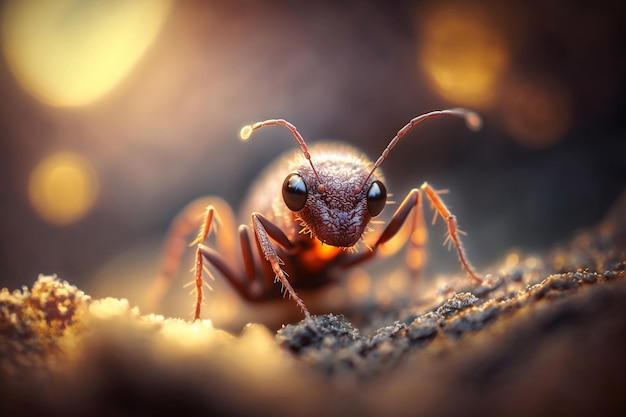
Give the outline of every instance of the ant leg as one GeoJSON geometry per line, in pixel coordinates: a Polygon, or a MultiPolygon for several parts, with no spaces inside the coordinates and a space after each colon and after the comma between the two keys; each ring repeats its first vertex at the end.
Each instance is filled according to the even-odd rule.
{"type": "MultiPolygon", "coordinates": [[[[199,243],[197,247],[200,256],[196,255],[196,271],[200,271],[204,269],[203,259],[209,262],[223,277],[227,279],[237,292],[247,300],[252,301],[262,299],[268,295],[268,289],[272,288],[273,283],[270,278],[269,283],[264,283],[262,276],[257,280],[257,272],[255,268],[255,260],[251,243],[248,226],[244,225],[240,225],[238,229],[240,248],[244,265],[245,276],[241,277],[239,273],[230,267],[221,254],[208,246],[199,243]]],[[[294,246],[278,228],[260,215],[262,224],[269,229],[268,235],[280,242],[287,242],[285,246],[290,247],[294,246]]],[[[199,316],[199,308],[197,303],[195,316],[199,316]]],[[[204,227],[199,235],[204,233],[204,227]]],[[[261,251],[260,255],[265,256],[261,251]]],[[[204,238],[200,235],[199,239],[204,238]]]]}
{"type": "MultiPolygon", "coordinates": [[[[203,259],[205,259],[225,277],[244,298],[251,300],[258,298],[257,293],[253,290],[254,278],[254,265],[248,265],[244,251],[244,260],[248,281],[240,277],[238,273],[230,267],[228,263],[224,259],[217,251],[201,243],[197,245],[197,253],[201,254],[195,258],[197,263],[196,271],[202,271],[204,267],[203,259]],[[252,268],[252,276],[248,275],[248,270],[252,268]]],[[[241,241],[242,247],[250,242],[246,236],[247,242],[241,241]]],[[[200,310],[196,304],[197,311],[200,310]]],[[[241,234],[239,239],[242,239],[241,234]]],[[[198,279],[196,274],[196,280],[198,279]]]]}
{"type": "Polygon", "coordinates": [[[423,202],[422,194],[418,192],[416,205],[412,215],[412,221],[408,241],[408,245],[406,253],[406,261],[414,287],[419,277],[423,270],[426,259],[426,243],[428,235],[427,229],[424,221],[423,202]]]}
{"type": "MultiPolygon", "coordinates": [[[[203,257],[213,265],[235,288],[242,296],[251,301],[262,299],[271,294],[274,294],[273,289],[275,278],[276,277],[270,263],[267,266],[266,273],[259,273],[256,269],[252,246],[249,233],[249,226],[241,224],[238,230],[239,236],[240,248],[244,265],[245,277],[240,278],[238,273],[229,267],[218,252],[205,245],[201,245],[201,250],[203,257]]],[[[285,249],[293,249],[295,246],[278,227],[261,215],[257,214],[259,220],[269,236],[281,245],[285,249]]],[[[258,252],[262,259],[265,255],[259,241],[258,252]]]]}
{"type": "Polygon", "coordinates": [[[389,224],[375,243],[376,247],[387,242],[396,236],[410,215],[411,215],[410,233],[404,237],[404,241],[408,240],[408,245],[406,253],[406,262],[414,282],[421,271],[425,261],[425,245],[427,238],[427,231],[424,223],[423,212],[422,195],[419,189],[413,189],[402,202],[394,214],[389,224]]]}
{"type": "Polygon", "coordinates": [[[219,264],[224,264],[224,262],[216,258],[218,254],[208,248],[203,253],[207,259],[215,266],[232,282],[239,292],[247,298],[251,300],[263,297],[265,288],[274,283],[270,280],[269,285],[264,285],[263,279],[258,277],[255,265],[255,258],[253,254],[252,243],[250,239],[249,228],[247,225],[241,224],[238,230],[241,254],[244,266],[246,283],[247,287],[242,286],[245,284],[239,282],[234,273],[229,273],[226,266],[220,268],[219,264]]]}
{"type": "Polygon", "coordinates": [[[399,206],[392,218],[373,246],[370,251],[347,258],[340,266],[345,268],[362,262],[373,257],[379,246],[391,240],[400,230],[413,210],[413,217],[407,253],[407,263],[413,277],[417,276],[425,260],[425,244],[427,237],[427,232],[424,222],[423,215],[422,190],[436,208],[436,214],[442,215],[448,226],[448,236],[446,240],[454,244],[457,250],[461,264],[470,277],[479,283],[484,282],[470,265],[464,251],[458,234],[463,232],[458,229],[456,217],[451,214],[435,190],[425,182],[420,189],[413,189],[399,206]]]}
{"type": "MultiPolygon", "coordinates": [[[[172,222],[166,238],[163,253],[163,261],[161,273],[148,292],[148,303],[152,309],[158,304],[169,287],[179,267],[181,258],[186,248],[202,242],[207,238],[215,221],[225,228],[233,229],[234,218],[229,205],[221,199],[213,197],[206,197],[195,200],[182,209],[172,222]],[[196,240],[189,246],[186,240],[188,235],[202,222],[202,226],[196,240]]],[[[216,234],[216,242],[222,253],[226,253],[234,257],[234,236],[229,232],[216,234]]],[[[201,259],[198,248],[195,255],[194,267],[196,272],[195,280],[198,300],[202,299],[202,268],[201,259]]],[[[200,306],[197,300],[196,307],[196,312],[200,306]]],[[[198,318],[198,313],[195,313],[194,318],[198,318]]]]}
{"type": "Polygon", "coordinates": [[[255,233],[256,238],[264,257],[270,264],[275,277],[275,281],[280,281],[283,288],[296,303],[300,307],[306,318],[310,318],[310,313],[302,300],[297,294],[287,279],[287,275],[281,267],[284,263],[278,255],[270,240],[270,237],[282,246],[289,249],[295,246],[282,231],[275,225],[258,213],[252,213],[252,223],[255,233]]]}
{"type": "Polygon", "coordinates": [[[252,253],[252,249],[248,231],[248,227],[245,225],[240,225],[238,230],[240,242],[240,247],[242,255],[247,278],[250,285],[252,285],[255,281],[255,273],[254,258],[252,253]]]}
{"type": "Polygon", "coordinates": [[[483,280],[474,270],[467,259],[466,255],[459,237],[459,234],[464,234],[458,227],[456,216],[452,215],[443,202],[436,191],[429,185],[425,182],[421,187],[432,204],[436,211],[433,223],[435,222],[437,214],[439,214],[447,224],[448,230],[448,234],[444,243],[451,242],[456,248],[460,262],[467,273],[473,279],[480,285],[483,281],[483,280]]]}
{"type": "Polygon", "coordinates": [[[422,195],[420,189],[412,189],[402,202],[393,215],[390,221],[369,251],[358,254],[353,257],[348,257],[340,266],[344,268],[358,264],[373,257],[378,250],[382,250],[381,246],[394,238],[402,240],[398,243],[394,243],[393,246],[403,246],[405,241],[409,240],[409,245],[406,252],[407,265],[414,283],[422,269],[425,259],[425,245],[427,233],[423,218],[422,199],[422,195]],[[412,213],[409,234],[405,234],[399,233],[403,227],[412,213]]]}

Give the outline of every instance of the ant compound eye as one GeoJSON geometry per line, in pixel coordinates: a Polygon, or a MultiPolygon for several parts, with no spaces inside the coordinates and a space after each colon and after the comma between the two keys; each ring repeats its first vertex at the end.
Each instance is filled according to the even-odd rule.
{"type": "Polygon", "coordinates": [[[305,205],[307,199],[308,193],[306,185],[302,177],[299,174],[293,173],[288,175],[284,181],[282,189],[282,195],[285,203],[290,210],[296,212],[301,210],[305,205]]]}
{"type": "Polygon", "coordinates": [[[367,196],[367,205],[369,213],[373,217],[377,216],[383,209],[386,203],[387,194],[386,189],[384,185],[381,181],[374,181],[371,185],[368,191],[367,196]]]}

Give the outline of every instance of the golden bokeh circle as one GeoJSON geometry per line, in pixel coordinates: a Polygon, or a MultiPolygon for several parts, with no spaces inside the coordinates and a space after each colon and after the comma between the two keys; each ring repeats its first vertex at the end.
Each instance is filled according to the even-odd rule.
{"type": "Polygon", "coordinates": [[[500,81],[510,60],[507,42],[492,15],[485,9],[476,4],[456,2],[454,3],[443,3],[420,15],[419,28],[418,62],[436,92],[444,98],[452,102],[463,105],[479,106],[489,104],[496,98],[500,81]]]}
{"type": "Polygon", "coordinates": [[[33,170],[30,177],[28,191],[30,202],[39,216],[49,223],[59,225],[66,225],[78,221],[93,207],[98,195],[98,184],[97,177],[93,169],[82,157],[70,152],[60,152],[49,156],[41,161],[33,170]]]}
{"type": "Polygon", "coordinates": [[[0,13],[1,45],[9,68],[22,88],[38,100],[53,106],[79,106],[92,103],[117,86],[130,72],[153,42],[162,27],[171,8],[172,0],[154,0],[148,1],[70,0],[38,1],[10,0],[5,3],[0,13]]]}

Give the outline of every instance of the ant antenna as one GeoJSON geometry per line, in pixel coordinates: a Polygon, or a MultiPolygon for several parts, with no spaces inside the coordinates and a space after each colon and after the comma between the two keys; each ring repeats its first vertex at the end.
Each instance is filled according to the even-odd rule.
{"type": "Polygon", "coordinates": [[[402,128],[401,128],[383,151],[381,155],[376,161],[373,167],[361,186],[356,192],[360,192],[363,188],[373,173],[382,163],[385,160],[389,153],[396,145],[399,141],[410,129],[424,121],[431,118],[447,115],[455,116],[464,118],[468,128],[473,131],[477,131],[481,129],[482,125],[482,119],[477,113],[463,108],[451,109],[428,112],[412,119],[402,128]]]}
{"type": "Polygon", "coordinates": [[[284,127],[291,131],[291,132],[300,146],[305,158],[307,159],[319,183],[318,190],[320,193],[324,193],[325,188],[311,160],[311,157],[307,145],[295,126],[289,122],[283,119],[269,119],[262,122],[258,122],[251,125],[244,126],[240,131],[240,138],[245,141],[249,139],[253,132],[267,126],[279,125],[284,127]]]}

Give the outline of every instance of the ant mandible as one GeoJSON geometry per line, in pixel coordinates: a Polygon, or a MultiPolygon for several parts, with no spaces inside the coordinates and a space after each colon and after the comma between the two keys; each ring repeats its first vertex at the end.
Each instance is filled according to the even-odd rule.
{"type": "Polygon", "coordinates": [[[243,261],[243,269],[232,266],[237,263],[235,237],[230,233],[216,233],[216,250],[204,244],[216,222],[225,229],[235,224],[231,208],[220,199],[210,197],[192,202],[174,219],[166,240],[163,273],[153,292],[158,299],[172,280],[185,247],[185,238],[196,225],[197,215],[204,208],[201,229],[190,246],[195,246],[195,287],[196,293],[194,321],[200,318],[203,293],[205,261],[211,264],[246,300],[255,301],[278,297],[285,293],[298,305],[306,317],[310,316],[309,310],[295,290],[320,287],[336,280],[332,271],[345,269],[372,258],[381,246],[394,237],[411,215],[412,221],[408,237],[407,264],[412,275],[416,276],[422,262],[410,262],[424,257],[425,233],[422,203],[424,194],[435,209],[434,222],[439,214],[446,223],[448,230],[446,240],[455,246],[461,266],[476,283],[484,282],[469,263],[460,240],[456,217],[450,212],[436,191],[426,182],[409,192],[373,244],[360,251],[355,246],[362,238],[371,220],[380,214],[387,202],[387,193],[379,167],[391,151],[410,129],[427,119],[447,115],[463,118],[470,129],[479,130],[483,122],[475,112],[458,108],[425,113],[410,120],[393,138],[374,163],[353,146],[335,142],[315,144],[309,148],[295,126],[283,119],[271,119],[241,128],[240,137],[245,140],[255,131],[267,126],[281,125],[291,131],[301,150],[283,155],[270,165],[251,189],[243,213],[251,213],[251,224],[241,224],[238,229],[240,251],[243,261]],[[281,284],[280,290],[275,284],[278,280],[281,284]]]}

